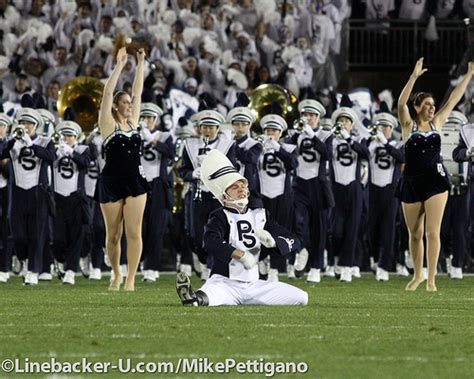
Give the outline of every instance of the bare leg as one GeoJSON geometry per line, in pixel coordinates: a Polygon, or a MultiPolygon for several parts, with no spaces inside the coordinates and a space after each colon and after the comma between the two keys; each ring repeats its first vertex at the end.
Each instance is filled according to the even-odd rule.
{"type": "Polygon", "coordinates": [[[142,252],[142,223],[146,200],[146,194],[144,194],[139,196],[126,198],[123,210],[127,243],[128,274],[124,288],[127,291],[135,291],[135,276],[139,265],[142,252]]]}
{"type": "Polygon", "coordinates": [[[440,230],[444,211],[448,197],[448,191],[435,195],[425,201],[426,219],[427,256],[428,273],[427,291],[436,291],[435,278],[440,249],[440,230]]]}
{"type": "Polygon", "coordinates": [[[424,222],[425,214],[423,202],[418,202],[416,203],[402,203],[402,207],[409,234],[409,249],[412,257],[414,269],[414,275],[411,281],[406,286],[405,290],[414,291],[424,279],[423,272],[423,261],[424,249],[423,242],[424,222]]]}
{"type": "Polygon", "coordinates": [[[120,262],[121,248],[120,243],[123,227],[123,199],[117,202],[101,204],[102,213],[103,215],[106,228],[106,251],[112,267],[114,278],[110,285],[109,290],[113,290],[118,291],[121,283],[122,283],[122,278],[120,268],[120,262]]]}

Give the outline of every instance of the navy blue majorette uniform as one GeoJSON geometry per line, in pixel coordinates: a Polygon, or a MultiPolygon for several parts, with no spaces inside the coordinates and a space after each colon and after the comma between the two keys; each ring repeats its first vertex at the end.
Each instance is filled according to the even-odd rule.
{"type": "MultiPolygon", "coordinates": [[[[219,203],[209,191],[207,187],[201,183],[193,176],[193,172],[201,167],[201,163],[204,156],[209,150],[216,149],[225,155],[236,166],[236,160],[235,145],[234,141],[225,140],[218,136],[213,140],[209,140],[206,145],[202,138],[187,138],[184,143],[184,147],[181,167],[179,169],[179,175],[184,181],[193,184],[192,191],[185,205],[186,228],[191,238],[194,249],[197,254],[201,264],[207,264],[209,268],[212,264],[212,258],[208,260],[208,256],[202,245],[202,237],[204,230],[204,226],[207,222],[210,213],[215,209],[219,207],[219,203]],[[200,199],[195,198],[200,191],[200,199]]],[[[202,125],[212,125],[218,127],[225,121],[224,117],[217,112],[205,110],[201,112],[197,122],[199,127],[202,125]]]]}
{"type": "Polygon", "coordinates": [[[142,140],[139,132],[129,123],[130,130],[126,131],[121,130],[119,124],[115,125],[115,130],[108,136],[104,140],[105,164],[103,169],[98,178],[94,199],[100,203],[115,202],[128,197],[135,197],[146,193],[148,189],[148,185],[140,159],[142,152],[142,140]]]}
{"type": "MultiPolygon", "coordinates": [[[[280,143],[268,137],[263,143],[263,152],[260,157],[258,165],[259,181],[259,192],[261,193],[265,209],[269,211],[273,218],[277,223],[290,230],[293,228],[293,203],[294,195],[292,185],[292,172],[298,167],[298,157],[295,145],[280,143]]],[[[263,117],[260,123],[263,129],[276,129],[282,132],[287,129],[287,123],[283,118],[277,115],[271,114],[263,117]]],[[[274,255],[270,255],[270,268],[275,270],[282,271],[286,271],[285,260],[280,256],[274,255]]],[[[262,258],[266,257],[264,253],[260,257],[262,258]]]]}
{"type": "MultiPolygon", "coordinates": [[[[369,141],[368,145],[370,154],[369,167],[369,205],[368,210],[369,218],[369,244],[370,254],[381,269],[388,271],[392,270],[394,254],[395,225],[397,213],[399,206],[399,201],[395,196],[396,187],[401,174],[401,165],[404,161],[404,145],[402,141],[397,141],[392,139],[386,140],[382,131],[378,131],[382,140],[377,136],[369,141]]],[[[386,113],[379,113],[374,116],[373,122],[394,129],[398,123],[397,119],[393,115],[386,113]]]]}
{"type": "Polygon", "coordinates": [[[405,144],[405,164],[404,171],[401,177],[397,191],[397,195],[403,203],[408,203],[423,202],[432,196],[450,190],[451,187],[448,176],[442,162],[441,153],[441,139],[440,135],[432,123],[430,123],[431,130],[427,132],[420,132],[416,121],[413,121],[413,128],[405,144]]]}
{"type": "MultiPolygon", "coordinates": [[[[9,202],[8,187],[9,167],[9,163],[6,159],[0,162],[0,282],[6,282],[9,278],[9,272],[11,269],[11,250],[8,245],[8,206],[9,202]]],[[[11,118],[4,114],[0,114],[0,127],[4,127],[6,133],[12,124],[11,118]]],[[[6,141],[2,139],[0,142],[1,147],[6,141]]]]}
{"type": "MultiPolygon", "coordinates": [[[[163,243],[164,235],[168,225],[171,220],[171,211],[173,202],[172,185],[170,182],[168,172],[169,163],[174,157],[175,149],[171,133],[156,130],[149,135],[148,140],[144,141],[143,153],[141,160],[147,181],[151,190],[148,193],[143,222],[143,270],[157,272],[163,248],[163,243]]],[[[156,279],[154,274],[146,277],[150,280],[156,279]]]]}
{"type": "MultiPolygon", "coordinates": [[[[48,213],[54,212],[54,199],[49,186],[48,175],[48,168],[56,158],[54,144],[50,138],[34,135],[30,138],[26,133],[24,139],[12,139],[0,146],[0,159],[10,158],[10,174],[9,183],[11,190],[10,222],[15,250],[19,260],[28,259],[28,270],[25,280],[25,284],[36,285],[38,280],[38,274],[42,267],[43,254],[47,228],[48,213]]],[[[34,109],[24,108],[17,112],[17,119],[19,123],[23,121],[33,123],[38,127],[42,122],[41,116],[34,109]]],[[[12,128],[13,136],[16,128],[12,128]]]]}
{"type": "MultiPolygon", "coordinates": [[[[83,246],[84,233],[87,225],[89,212],[85,195],[84,180],[85,172],[90,163],[90,158],[87,146],[77,144],[73,147],[61,142],[56,150],[57,158],[53,164],[52,181],[56,205],[56,216],[53,221],[53,252],[57,261],[63,265],[65,271],[74,273],[78,271],[79,261],[83,246]]],[[[71,121],[63,121],[57,125],[56,130],[60,135],[74,135],[77,139],[81,132],[79,125],[71,121]]],[[[72,281],[68,284],[74,284],[74,280],[68,272],[67,280],[72,281]]]]}
{"type": "MultiPolygon", "coordinates": [[[[352,274],[350,270],[358,261],[355,256],[357,239],[359,234],[359,226],[361,218],[363,202],[363,190],[361,182],[361,160],[369,160],[369,151],[365,140],[360,136],[350,135],[346,140],[341,137],[331,137],[330,148],[330,170],[335,202],[334,212],[332,216],[332,245],[334,254],[339,256],[338,266],[342,267],[341,280],[352,281],[352,274]]],[[[359,121],[357,116],[353,110],[342,106],[334,112],[332,118],[334,123],[342,116],[351,119],[355,128],[359,121]]]]}
{"type": "Polygon", "coordinates": [[[458,179],[465,180],[464,186],[459,182],[459,187],[456,191],[458,195],[448,197],[448,203],[452,203],[449,208],[445,210],[445,216],[448,210],[448,219],[453,232],[452,239],[453,249],[452,247],[453,256],[451,262],[452,268],[460,270],[461,276],[453,270],[450,274],[452,278],[462,279],[462,269],[466,258],[470,257],[465,253],[470,250],[472,258],[474,251],[474,150],[474,124],[470,123],[461,127],[459,141],[452,153],[453,160],[459,164],[464,175],[458,179]],[[471,229],[471,238],[469,239],[468,229],[471,229]]]}
{"type": "Polygon", "coordinates": [[[99,175],[105,163],[102,150],[103,140],[100,134],[93,131],[91,136],[88,137],[88,144],[90,161],[84,176],[85,192],[87,199],[89,209],[88,216],[89,214],[88,226],[85,233],[82,255],[84,257],[90,256],[90,262],[91,270],[89,275],[89,279],[100,280],[101,276],[100,272],[104,261],[104,256],[105,236],[106,236],[104,219],[98,202],[94,199],[94,195],[99,175]]]}

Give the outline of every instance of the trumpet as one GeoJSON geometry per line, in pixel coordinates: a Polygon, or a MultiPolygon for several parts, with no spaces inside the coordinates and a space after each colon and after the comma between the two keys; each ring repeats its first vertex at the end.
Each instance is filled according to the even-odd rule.
{"type": "Polygon", "coordinates": [[[304,130],[307,123],[306,119],[304,118],[299,118],[295,120],[293,124],[293,129],[297,131],[298,133],[302,133],[304,130]]]}
{"type": "Polygon", "coordinates": [[[380,129],[381,124],[377,121],[376,123],[369,125],[368,129],[369,131],[370,136],[370,140],[374,140],[376,138],[377,134],[380,129]]]}
{"type": "Polygon", "coordinates": [[[23,127],[19,127],[15,129],[13,133],[15,139],[20,140],[24,137],[25,133],[25,129],[23,127]]]}
{"type": "Polygon", "coordinates": [[[343,129],[345,125],[340,122],[336,122],[333,127],[332,130],[333,134],[337,137],[340,137],[343,129]]]}
{"type": "MultiPolygon", "coordinates": [[[[203,184],[201,180],[198,180],[196,186],[196,191],[194,196],[193,201],[202,201],[202,186],[203,184]]],[[[205,152],[207,148],[209,143],[209,137],[203,136],[202,139],[204,143],[204,147],[203,149],[205,152]]]]}

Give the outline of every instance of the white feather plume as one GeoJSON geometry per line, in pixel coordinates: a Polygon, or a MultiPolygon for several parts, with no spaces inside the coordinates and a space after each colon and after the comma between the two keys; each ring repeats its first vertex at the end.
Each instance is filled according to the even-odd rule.
{"type": "Polygon", "coordinates": [[[222,54],[222,50],[220,49],[218,44],[216,40],[211,39],[208,35],[203,38],[203,44],[204,50],[212,54],[217,57],[220,57],[222,54]]]}
{"type": "Polygon", "coordinates": [[[41,24],[37,29],[37,38],[36,43],[38,48],[39,47],[46,43],[47,39],[53,35],[53,31],[52,26],[46,23],[41,23],[41,24]]]}
{"type": "Polygon", "coordinates": [[[171,26],[165,23],[161,23],[157,25],[152,25],[148,27],[148,32],[158,40],[163,42],[166,43],[170,41],[171,35],[171,26]]]}
{"type": "Polygon", "coordinates": [[[177,18],[176,13],[172,10],[166,10],[163,14],[163,22],[169,25],[171,25],[176,22],[177,18]]]}
{"type": "Polygon", "coordinates": [[[111,38],[103,35],[100,35],[94,47],[100,50],[111,54],[114,50],[114,44],[111,38]]]}
{"type": "Polygon", "coordinates": [[[237,87],[242,90],[244,90],[248,88],[248,82],[246,76],[241,72],[235,69],[231,68],[227,70],[227,74],[226,76],[227,80],[231,82],[237,87]]]}
{"type": "Polygon", "coordinates": [[[2,41],[5,54],[8,57],[12,57],[13,55],[16,51],[19,43],[19,39],[15,34],[11,33],[6,33],[8,34],[5,34],[2,41]]]}
{"type": "Polygon", "coordinates": [[[78,36],[78,42],[80,46],[89,46],[90,42],[94,37],[94,33],[90,30],[89,29],[85,29],[81,31],[78,36]]]}
{"type": "Polygon", "coordinates": [[[192,46],[195,41],[200,38],[202,34],[202,30],[199,28],[188,28],[190,27],[183,29],[183,39],[186,46],[192,46]]]}

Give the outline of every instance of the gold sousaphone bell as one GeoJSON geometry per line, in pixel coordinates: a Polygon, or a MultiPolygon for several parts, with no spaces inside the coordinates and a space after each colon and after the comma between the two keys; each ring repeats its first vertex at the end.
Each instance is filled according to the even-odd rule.
{"type": "Polygon", "coordinates": [[[104,84],[99,80],[93,77],[79,76],[67,82],[63,87],[60,92],[59,98],[57,103],[59,116],[63,119],[66,109],[71,108],[74,113],[76,118],[75,120],[81,127],[84,133],[92,131],[98,119],[98,114],[103,93],[104,84]]]}

